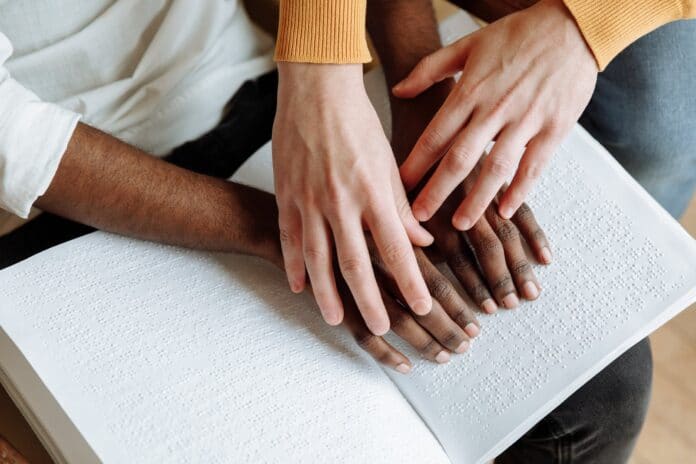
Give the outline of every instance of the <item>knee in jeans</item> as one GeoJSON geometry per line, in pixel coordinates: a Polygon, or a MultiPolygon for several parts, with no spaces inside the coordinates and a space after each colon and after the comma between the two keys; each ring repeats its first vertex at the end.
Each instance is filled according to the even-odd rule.
{"type": "Polygon", "coordinates": [[[619,434],[627,438],[637,437],[642,427],[650,400],[652,377],[652,358],[649,343],[646,338],[615,361],[605,372],[602,379],[602,392],[599,396],[602,401],[597,406],[599,411],[604,411],[601,426],[606,428],[605,433],[609,433],[615,436],[619,434]]]}

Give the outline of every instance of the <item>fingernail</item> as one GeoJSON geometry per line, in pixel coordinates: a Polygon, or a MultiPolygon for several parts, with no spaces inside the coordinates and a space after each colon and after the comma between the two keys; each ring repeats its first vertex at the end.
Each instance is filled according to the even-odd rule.
{"type": "Polygon", "coordinates": [[[544,247],[540,252],[541,258],[542,258],[542,262],[546,264],[550,264],[552,260],[552,255],[548,247],[544,247]]]}
{"type": "Polygon", "coordinates": [[[411,368],[410,366],[404,363],[401,363],[395,367],[395,370],[403,374],[407,374],[410,372],[411,368]]]}
{"type": "Polygon", "coordinates": [[[501,217],[505,219],[509,219],[511,218],[513,214],[513,209],[508,206],[504,206],[499,209],[499,213],[501,217]]]}
{"type": "Polygon", "coordinates": [[[510,309],[515,308],[519,305],[519,301],[517,296],[515,293],[511,293],[507,295],[502,299],[502,300],[505,307],[506,308],[510,309]]]}
{"type": "Polygon", "coordinates": [[[523,288],[527,299],[533,300],[539,297],[539,290],[534,282],[530,281],[529,281],[524,284],[523,288]]]}
{"type": "Polygon", "coordinates": [[[424,222],[424,221],[428,220],[428,212],[423,207],[418,205],[414,205],[413,210],[413,214],[416,219],[420,222],[424,222]]]}
{"type": "Polygon", "coordinates": [[[450,358],[450,354],[447,352],[443,350],[444,351],[441,351],[436,355],[435,359],[437,363],[442,364],[449,362],[450,358]]]}
{"type": "Polygon", "coordinates": [[[489,299],[484,300],[481,305],[483,310],[487,313],[490,314],[494,314],[497,310],[497,305],[493,299],[489,298],[489,299]]]}
{"type": "Polygon", "coordinates": [[[464,340],[456,349],[455,352],[460,354],[465,352],[468,350],[470,345],[469,341],[464,340]]]}
{"type": "Polygon", "coordinates": [[[465,326],[464,330],[467,334],[469,337],[473,338],[477,337],[480,333],[480,329],[477,325],[473,323],[470,323],[465,326]]]}
{"type": "Polygon", "coordinates": [[[400,82],[393,86],[392,90],[393,92],[397,92],[401,90],[403,87],[403,82],[400,82]]]}
{"type": "Polygon", "coordinates": [[[426,299],[422,299],[414,302],[412,309],[415,314],[420,315],[425,315],[429,313],[432,307],[432,300],[430,299],[424,300],[426,299]]]}

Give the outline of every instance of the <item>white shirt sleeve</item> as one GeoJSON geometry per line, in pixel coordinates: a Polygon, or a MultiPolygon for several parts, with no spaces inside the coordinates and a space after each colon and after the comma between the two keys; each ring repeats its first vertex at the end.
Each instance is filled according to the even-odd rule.
{"type": "Polygon", "coordinates": [[[12,53],[12,45],[6,36],[0,33],[0,207],[19,216],[26,218],[33,203],[45,192],[53,178],[73,132],[80,118],[79,114],[64,109],[57,105],[43,102],[33,93],[11,78],[4,64],[12,53]]]}

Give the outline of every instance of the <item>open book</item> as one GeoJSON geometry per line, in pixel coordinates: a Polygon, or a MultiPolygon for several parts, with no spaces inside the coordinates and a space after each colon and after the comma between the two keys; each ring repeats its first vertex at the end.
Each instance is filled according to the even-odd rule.
{"type": "MultiPolygon", "coordinates": [[[[258,259],[237,255],[200,253],[97,232],[54,248],[0,272],[0,378],[57,462],[221,462],[480,463],[495,457],[606,365],[696,299],[696,243],[587,133],[577,127],[559,150],[529,202],[547,233],[555,253],[552,266],[535,269],[544,288],[540,300],[492,315],[479,315],[483,330],[467,354],[454,356],[447,366],[426,362],[397,339],[391,340],[415,362],[409,376],[382,369],[356,346],[343,329],[325,326],[310,296],[291,294],[281,271],[258,259]]],[[[271,184],[270,149],[267,145],[236,174],[236,180],[268,189],[271,184]]],[[[445,27],[463,34],[471,25],[463,15],[446,22],[445,27]]],[[[386,99],[378,73],[368,77],[380,107],[386,99]]]]}

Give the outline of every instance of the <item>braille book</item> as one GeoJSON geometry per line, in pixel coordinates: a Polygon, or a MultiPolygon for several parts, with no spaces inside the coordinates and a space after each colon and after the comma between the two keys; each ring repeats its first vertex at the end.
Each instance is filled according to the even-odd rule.
{"type": "MultiPolygon", "coordinates": [[[[478,316],[483,330],[466,354],[453,356],[451,363],[439,366],[424,360],[397,338],[389,339],[415,362],[411,374],[403,375],[381,367],[358,348],[344,329],[325,326],[310,295],[292,295],[282,272],[259,259],[240,255],[204,253],[139,241],[99,232],[65,243],[0,272],[0,379],[57,462],[356,463],[483,463],[495,457],[618,356],[696,300],[696,242],[583,129],[576,127],[560,148],[528,201],[553,246],[554,264],[535,269],[544,289],[538,301],[522,303],[519,309],[478,316]]],[[[270,147],[265,146],[241,168],[234,179],[268,190],[272,187],[270,147]]],[[[379,71],[366,77],[376,105],[384,115],[386,95],[379,71]]],[[[460,15],[444,24],[445,31],[468,32],[472,24],[460,15]]]]}

